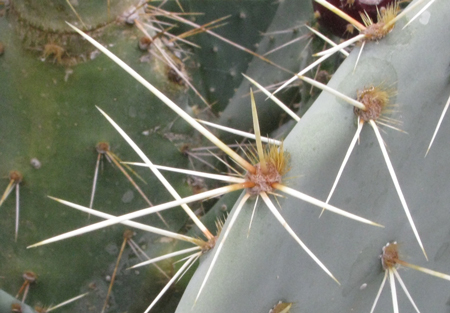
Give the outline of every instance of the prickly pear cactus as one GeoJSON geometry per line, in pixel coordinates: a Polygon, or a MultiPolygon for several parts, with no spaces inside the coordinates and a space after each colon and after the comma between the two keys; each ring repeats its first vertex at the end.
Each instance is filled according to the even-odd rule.
{"type": "MultiPolygon", "coordinates": [[[[370,85],[383,85],[395,91],[396,111],[387,116],[401,120],[404,133],[389,129],[382,134],[400,184],[429,258],[427,263],[410,227],[372,129],[367,124],[363,129],[360,140],[352,155],[330,203],[344,209],[384,225],[382,229],[361,224],[326,211],[319,219],[320,209],[290,197],[280,200],[283,215],[298,235],[330,269],[340,282],[340,287],[320,269],[286,232],[264,205],[259,205],[249,238],[246,237],[252,206],[251,202],[244,209],[227,240],[203,293],[194,305],[195,298],[214,253],[204,257],[181,301],[177,312],[249,312],[267,312],[280,300],[294,303],[290,312],[369,312],[375,299],[384,275],[379,256],[384,245],[391,241],[398,241],[401,258],[411,263],[450,274],[449,233],[447,204],[450,199],[445,191],[449,184],[446,156],[449,152],[444,139],[450,127],[445,119],[434,145],[426,158],[423,158],[442,110],[450,94],[448,64],[450,55],[449,34],[441,30],[447,29],[450,6],[447,1],[436,1],[420,18],[403,31],[402,27],[414,13],[398,22],[393,32],[379,42],[366,44],[357,68],[353,69],[359,49],[355,49],[334,75],[328,85],[355,99],[358,90],[370,85]]],[[[288,181],[289,186],[322,199],[326,198],[356,129],[355,117],[350,105],[323,91],[320,96],[285,140],[285,149],[291,153],[292,170],[285,176],[294,178],[288,181]]],[[[449,282],[416,271],[399,269],[399,272],[418,308],[423,311],[448,312],[449,282]]],[[[386,285],[374,312],[392,312],[392,300],[386,285]]],[[[411,303],[397,284],[398,301],[401,311],[413,311],[411,303]]]]}
{"type": "MultiPolygon", "coordinates": [[[[399,22],[393,32],[379,42],[366,44],[357,68],[353,70],[358,51],[354,51],[334,75],[330,86],[352,97],[365,86],[381,85],[393,90],[397,111],[387,116],[404,121],[400,128],[409,134],[387,129],[383,135],[400,184],[429,258],[427,263],[406,217],[372,129],[366,124],[360,136],[361,143],[352,154],[331,204],[384,225],[380,228],[361,224],[326,211],[319,220],[320,209],[290,197],[280,199],[281,213],[299,236],[327,266],[340,282],[340,287],[324,273],[285,231],[264,205],[260,204],[248,239],[247,233],[253,203],[247,204],[232,230],[204,290],[196,302],[196,297],[215,250],[203,257],[175,312],[268,312],[280,301],[293,303],[290,312],[342,312],[370,310],[384,276],[379,256],[386,242],[398,241],[402,260],[450,274],[446,204],[450,200],[445,191],[447,183],[444,136],[450,126],[445,120],[432,149],[425,159],[424,154],[444,104],[450,95],[447,66],[450,56],[448,26],[450,4],[442,0],[438,0],[411,27],[401,30],[411,14],[399,22]]],[[[32,270],[38,275],[38,282],[29,288],[27,303],[49,305],[88,291],[89,295],[59,312],[101,311],[109,284],[105,278],[112,274],[126,227],[119,225],[44,247],[26,250],[27,245],[99,220],[65,208],[45,197],[51,195],[85,205],[89,204],[97,157],[96,144],[103,141],[109,142],[112,151],[124,160],[136,160],[135,154],[98,113],[95,104],[110,113],[154,162],[179,167],[189,167],[189,160],[179,151],[180,143],[194,138],[196,145],[202,141],[155,98],[114,64],[90,47],[84,52],[70,52],[63,44],[78,36],[65,34],[69,30],[61,20],[68,20],[89,31],[102,26],[97,38],[187,111],[192,112],[193,94],[169,79],[166,68],[136,48],[140,34],[135,27],[110,22],[113,16],[130,16],[128,7],[102,8],[99,20],[87,16],[88,8],[78,8],[81,18],[77,18],[64,1],[53,1],[57,12],[63,8],[63,17],[50,26],[24,31],[26,16],[36,9],[14,1],[0,23],[0,39],[5,49],[0,60],[0,95],[2,112],[0,147],[0,173],[5,176],[2,186],[7,187],[9,171],[16,170],[24,176],[20,186],[20,220],[17,243],[14,239],[16,195],[13,191],[0,207],[0,234],[2,241],[0,256],[0,288],[14,296],[23,284],[22,272],[32,270]],[[53,30],[60,27],[64,36],[59,42],[53,30]]],[[[288,186],[321,199],[326,198],[356,128],[353,108],[324,91],[286,139],[285,148],[291,155],[291,171],[285,176],[288,186]]],[[[259,58],[246,58],[240,63],[223,44],[200,37],[206,55],[198,57],[194,80],[210,102],[218,101],[218,111],[223,111],[219,122],[246,130],[252,127],[248,97],[249,83],[242,80],[238,72],[243,71],[264,85],[287,79],[291,75],[265,63],[259,58]]],[[[121,261],[108,312],[142,312],[168,280],[153,268],[136,271],[124,270],[138,260],[129,248],[121,261]]],[[[312,18],[311,1],[285,1],[264,10],[251,5],[267,5],[266,1],[222,4],[224,8],[234,10],[233,21],[238,29],[275,31],[297,26],[312,18]],[[262,19],[259,14],[267,19],[256,28],[246,25],[262,19]]],[[[104,160],[98,179],[94,208],[117,215],[149,206],[118,169],[104,160]]],[[[424,311],[447,312],[449,282],[414,271],[399,270],[404,282],[418,307],[424,311]]],[[[270,60],[294,72],[310,61],[302,56],[307,42],[274,53],[270,60]]],[[[180,248],[154,235],[138,232],[134,239],[152,257],[180,248]]],[[[144,169],[135,169],[149,184],[138,183],[156,204],[172,199],[158,181],[144,169]]],[[[278,110],[261,95],[257,100],[264,133],[274,128],[273,116],[278,110]]],[[[173,231],[185,232],[186,215],[180,210],[171,210],[162,214],[173,231]]],[[[278,37],[264,37],[260,42],[252,35],[247,49],[258,43],[259,55],[278,45],[278,37]]],[[[175,289],[173,294],[165,297],[154,311],[173,312],[181,292],[175,289]]],[[[212,220],[235,202],[236,195],[225,195],[206,218],[212,220]]],[[[168,179],[182,196],[193,193],[192,187],[176,175],[167,174],[168,179]]],[[[393,308],[389,292],[384,290],[375,311],[388,312],[393,308]]],[[[0,310],[7,312],[13,301],[12,297],[0,290],[0,310]]],[[[399,291],[398,301],[401,311],[412,310],[408,298],[399,291]]],[[[138,221],[161,227],[165,226],[156,215],[138,221]]],[[[179,265],[166,264],[161,266],[170,277],[179,265]]],[[[295,30],[284,37],[297,36],[295,30]]],[[[218,14],[213,4],[209,9],[218,14]]],[[[33,16],[30,26],[37,23],[33,16]]],[[[27,305],[22,311],[32,311],[27,305]]]]}

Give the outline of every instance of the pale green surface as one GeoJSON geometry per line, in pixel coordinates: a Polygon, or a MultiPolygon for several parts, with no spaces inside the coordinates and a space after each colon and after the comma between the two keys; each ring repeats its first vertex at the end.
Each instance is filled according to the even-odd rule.
{"type": "MultiPolygon", "coordinates": [[[[14,303],[21,303],[17,299],[1,290],[0,291],[0,312],[7,312],[11,312],[11,305],[14,303]]],[[[26,305],[22,305],[22,313],[28,313],[35,312],[29,306],[25,304],[26,305]]]]}
{"type": "MultiPolygon", "coordinates": [[[[265,206],[260,206],[248,240],[246,236],[251,210],[251,203],[242,212],[224,247],[202,295],[194,307],[194,312],[268,312],[279,300],[294,302],[291,312],[369,312],[383,276],[379,259],[381,249],[388,241],[397,240],[400,244],[401,258],[409,262],[443,272],[450,273],[448,210],[449,197],[448,149],[445,138],[450,126],[447,117],[428,157],[424,160],[424,155],[443,107],[450,94],[448,82],[449,47],[450,39],[447,31],[450,11],[450,3],[438,0],[429,10],[431,16],[427,26],[418,21],[402,32],[399,27],[383,41],[366,45],[356,73],[352,73],[357,51],[353,52],[332,79],[329,85],[355,97],[356,90],[371,82],[397,85],[399,112],[392,116],[405,122],[402,127],[408,134],[388,130],[382,135],[389,148],[391,159],[430,260],[426,262],[404,213],[371,128],[367,124],[361,135],[361,143],[353,153],[333,198],[331,204],[383,224],[385,229],[364,225],[327,212],[318,220],[320,209],[291,198],[281,200],[283,215],[300,237],[337,277],[343,286],[338,286],[309,258],[279,224],[265,206]],[[365,283],[367,288],[359,289],[365,283]]],[[[285,146],[292,156],[292,169],[287,177],[299,177],[288,181],[289,186],[322,199],[326,198],[347,148],[356,129],[351,107],[323,93],[286,140],[285,146]]],[[[449,282],[414,271],[401,269],[399,272],[420,310],[430,312],[448,312],[449,282]]],[[[184,295],[177,312],[188,312],[191,308],[212,257],[212,253],[201,264],[184,295]]],[[[392,312],[389,287],[386,285],[375,312],[392,312]]],[[[410,313],[413,309],[401,288],[397,286],[400,311],[410,313]]]]}

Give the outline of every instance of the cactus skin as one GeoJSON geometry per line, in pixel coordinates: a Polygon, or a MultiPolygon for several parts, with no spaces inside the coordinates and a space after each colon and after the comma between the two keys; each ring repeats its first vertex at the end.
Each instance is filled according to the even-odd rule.
{"type": "MultiPolygon", "coordinates": [[[[199,68],[192,73],[194,81],[199,84],[195,86],[205,95],[210,103],[214,103],[213,108],[215,112],[222,112],[235,103],[231,98],[236,96],[236,90],[244,79],[240,73],[245,73],[249,71],[253,57],[248,53],[238,49],[210,35],[192,37],[188,38],[203,48],[194,50],[195,54],[194,58],[199,68]]],[[[261,32],[265,32],[271,24],[279,6],[277,2],[266,0],[251,1],[230,0],[226,1],[181,1],[183,7],[191,12],[203,12],[204,15],[195,16],[195,23],[202,25],[222,17],[230,15],[224,22],[228,24],[212,30],[212,31],[246,48],[258,53],[259,47],[267,45],[267,38],[261,37],[261,32]]],[[[181,26],[182,31],[190,29],[185,27],[181,26]]],[[[264,62],[257,62],[261,66],[264,62]]],[[[176,6],[174,1],[171,6],[176,6]]]]}
{"type": "MultiPolygon", "coordinates": [[[[96,289],[87,297],[58,312],[82,312],[87,307],[101,309],[108,286],[104,276],[111,275],[125,228],[118,226],[88,238],[79,238],[58,245],[27,250],[26,246],[58,233],[86,225],[88,216],[65,208],[45,196],[52,195],[88,206],[97,154],[94,148],[99,141],[109,141],[113,151],[125,160],[136,159],[134,154],[94,107],[98,105],[108,112],[117,112],[116,120],[123,125],[129,125],[125,128],[157,163],[168,162],[177,167],[188,167],[188,161],[169,140],[164,137],[162,132],[144,136],[141,132],[160,126],[162,130],[174,120],[173,114],[163,106],[154,105],[155,99],[142,90],[140,84],[128,79],[127,75],[115,67],[103,56],[71,68],[73,74],[67,75],[65,67],[40,60],[41,52],[27,50],[18,37],[16,20],[13,14],[0,19],[0,39],[6,47],[0,59],[0,108],[1,112],[0,141],[0,182],[1,194],[8,183],[7,176],[10,170],[19,170],[25,177],[20,189],[20,225],[18,243],[14,243],[15,194],[11,193],[0,209],[0,236],[2,240],[0,252],[0,288],[15,296],[22,283],[22,272],[32,270],[39,275],[38,282],[31,287],[26,302],[33,306],[39,303],[46,305],[56,304],[89,290],[90,283],[96,283],[96,289]],[[42,165],[39,170],[30,165],[31,158],[37,158],[42,165]],[[154,146],[159,147],[156,154],[154,146]]],[[[163,66],[153,63],[140,63],[139,58],[144,54],[137,49],[137,29],[113,24],[102,42],[114,44],[114,50],[172,97],[179,100],[186,96],[184,88],[168,83],[163,66]]],[[[99,176],[94,207],[117,215],[147,205],[117,168],[105,161],[99,176]],[[134,198],[124,203],[121,199],[128,190],[134,193],[134,198]]],[[[123,311],[131,305],[127,298],[141,288],[152,294],[158,293],[161,285],[160,275],[152,270],[122,273],[118,280],[125,288],[117,287],[112,306],[123,311]]],[[[149,185],[138,183],[155,203],[169,200],[169,196],[159,182],[145,170],[137,169],[149,185]]],[[[142,244],[154,245],[147,252],[153,255],[172,249],[173,243],[156,243],[158,237],[140,232],[134,239],[142,244]]],[[[188,219],[182,210],[175,210],[165,217],[177,232],[188,219]]],[[[191,194],[190,187],[177,176],[169,174],[168,178],[182,195],[191,194]]],[[[175,124],[171,131],[188,137],[193,131],[182,124],[175,124]]],[[[164,227],[157,217],[149,217],[146,222],[155,226],[164,227]]],[[[91,216],[90,223],[99,219],[91,216]]],[[[148,303],[143,299],[142,306],[148,303]]]]}
{"type": "MultiPolygon", "coordinates": [[[[19,301],[12,296],[8,294],[2,290],[0,290],[0,312],[4,312],[7,313],[11,312],[11,305],[14,303],[18,303],[19,301]]],[[[22,313],[33,313],[35,312],[32,308],[25,304],[22,304],[22,313]]]]}
{"type": "MultiPolygon", "coordinates": [[[[370,227],[347,220],[327,212],[318,220],[320,210],[293,198],[281,199],[282,213],[296,232],[337,277],[343,286],[338,286],[322,272],[296,244],[262,204],[259,208],[248,240],[246,236],[252,203],[242,212],[222,251],[205,289],[195,305],[194,300],[212,257],[212,253],[204,258],[186,291],[176,312],[188,312],[193,307],[196,312],[267,312],[279,300],[294,302],[291,312],[369,312],[383,277],[379,256],[387,241],[398,240],[401,252],[410,262],[450,274],[449,258],[448,193],[448,148],[443,137],[449,130],[448,117],[440,132],[440,140],[435,144],[425,160],[424,155],[443,107],[450,93],[447,65],[449,61],[450,41],[449,34],[439,30],[448,28],[450,2],[438,1],[429,9],[430,19],[426,25],[418,21],[402,32],[405,19],[401,20],[394,31],[382,41],[367,45],[355,73],[353,69],[358,51],[354,51],[334,75],[329,85],[349,95],[356,96],[356,90],[371,83],[393,85],[398,93],[395,102],[400,105],[398,115],[404,123],[402,127],[409,135],[389,130],[383,136],[389,148],[391,159],[430,260],[426,262],[415,239],[399,201],[371,127],[363,129],[360,144],[352,154],[331,203],[384,225],[385,229],[370,227]],[[365,283],[367,288],[359,289],[365,283]]],[[[323,92],[285,141],[286,150],[291,153],[292,167],[289,177],[302,177],[289,180],[289,186],[323,199],[326,197],[356,128],[352,108],[323,92]]],[[[449,282],[416,272],[400,270],[401,275],[420,310],[432,312],[448,312],[449,282]]],[[[389,293],[385,290],[374,312],[392,312],[392,306],[389,293]]],[[[412,310],[403,292],[398,291],[400,311],[412,310]]]]}

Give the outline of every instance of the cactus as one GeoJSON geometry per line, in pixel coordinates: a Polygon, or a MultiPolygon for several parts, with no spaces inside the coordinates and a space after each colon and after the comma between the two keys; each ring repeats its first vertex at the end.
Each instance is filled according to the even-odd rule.
{"type": "MultiPolygon", "coordinates": [[[[389,130],[383,135],[393,164],[430,259],[427,263],[408,224],[372,130],[367,128],[362,131],[360,144],[352,154],[331,203],[357,213],[384,225],[385,229],[375,229],[327,214],[318,219],[319,212],[293,198],[280,200],[284,216],[305,242],[313,244],[319,258],[333,263],[330,267],[342,284],[339,288],[324,275],[285,233],[262,205],[257,215],[250,237],[246,239],[251,204],[236,223],[213,273],[208,288],[194,306],[194,298],[213,255],[205,257],[184,294],[177,312],[186,312],[193,307],[196,312],[209,312],[213,306],[215,312],[267,312],[280,300],[294,303],[291,312],[334,312],[369,311],[374,301],[384,274],[379,257],[386,242],[397,240],[400,244],[400,253],[411,262],[449,274],[446,221],[448,197],[441,193],[446,184],[445,162],[442,158],[444,146],[435,147],[433,160],[424,156],[436,123],[449,94],[447,65],[449,55],[441,52],[448,51],[448,35],[440,34],[438,30],[445,25],[449,4],[439,0],[430,8],[423,19],[402,30],[405,20],[398,23],[395,30],[383,40],[366,46],[355,73],[353,69],[358,51],[352,53],[333,76],[328,85],[352,97],[365,86],[381,84],[395,89],[398,112],[392,116],[403,121],[402,129],[409,134],[389,130]],[[428,54],[428,47],[438,43],[443,44],[428,54]]],[[[290,181],[292,187],[323,198],[328,192],[355,130],[353,110],[347,104],[324,91],[285,140],[285,149],[291,153],[292,169],[288,176],[299,177],[290,181]]],[[[411,271],[400,271],[412,297],[420,310],[445,312],[448,299],[448,282],[411,271]]],[[[388,312],[393,309],[386,290],[378,302],[376,312],[388,312]]],[[[413,310],[407,298],[401,293],[398,298],[401,310],[413,310]]]]}
{"type": "MultiPolygon", "coordinates": [[[[353,52],[334,75],[329,85],[352,97],[361,89],[371,84],[383,84],[396,91],[395,102],[400,105],[394,117],[401,118],[406,134],[390,130],[383,134],[396,172],[430,260],[426,262],[408,223],[372,131],[366,127],[361,133],[361,143],[352,154],[331,203],[384,225],[386,229],[377,229],[335,216],[327,212],[318,220],[319,210],[292,198],[280,199],[283,215],[294,230],[330,268],[343,286],[338,286],[324,274],[285,232],[263,205],[259,205],[249,238],[246,233],[253,204],[247,204],[233,228],[204,291],[194,306],[194,301],[215,250],[204,256],[176,311],[185,312],[267,312],[281,301],[292,304],[290,312],[338,312],[370,310],[383,277],[379,255],[386,242],[398,240],[403,260],[449,274],[445,198],[445,146],[438,136],[427,158],[423,158],[436,123],[450,92],[447,84],[448,36],[444,29],[450,4],[440,0],[428,9],[429,19],[424,18],[401,31],[402,19],[392,33],[379,42],[367,44],[358,65],[353,73],[357,52],[353,52]],[[430,46],[435,50],[432,56],[427,54],[430,46]]],[[[0,286],[12,294],[20,287],[22,271],[31,269],[40,273],[41,285],[30,292],[28,303],[62,301],[88,289],[89,283],[97,283],[95,291],[66,312],[79,312],[91,308],[100,311],[108,287],[102,276],[115,264],[115,256],[97,253],[106,249],[116,256],[124,228],[117,226],[89,235],[89,246],[87,236],[26,252],[23,246],[86,224],[86,216],[72,212],[44,198],[48,194],[88,205],[96,156],[94,148],[99,141],[107,140],[122,159],[132,160],[134,156],[125,144],[93,108],[94,103],[115,114],[114,119],[143,147],[149,142],[158,147],[158,154],[149,148],[143,148],[152,160],[187,168],[188,162],[160,132],[151,133],[150,138],[140,135],[142,131],[168,125],[175,117],[159,103],[150,108],[139,103],[159,102],[107,59],[100,57],[89,63],[77,65],[64,84],[66,73],[61,67],[36,62],[36,56],[20,49],[20,42],[10,33],[0,39],[5,44],[5,53],[0,60],[6,70],[0,73],[0,80],[11,82],[0,89],[4,120],[2,132],[9,135],[2,140],[1,173],[16,169],[23,173],[24,183],[21,188],[21,218],[18,242],[14,244],[14,201],[11,195],[1,208],[2,219],[1,236],[10,242],[2,246],[0,286]],[[97,68],[102,68],[109,78],[109,86],[78,97],[79,90],[90,90],[92,85],[107,84],[97,68]],[[73,254],[81,247],[89,250],[73,266],[73,254]],[[30,167],[28,161],[36,157],[43,166],[38,169],[30,167]],[[33,88],[20,90],[16,84],[24,85],[28,82],[33,88]],[[126,110],[122,103],[134,103],[126,110]],[[42,79],[44,66],[49,73],[42,79]],[[120,117],[120,112],[126,112],[130,116],[120,117]]],[[[322,199],[327,195],[355,130],[353,110],[345,103],[323,92],[286,139],[285,148],[292,156],[289,186],[322,199]]],[[[115,214],[147,206],[120,172],[106,164],[98,183],[97,208],[115,214]],[[135,193],[131,203],[123,204],[124,189],[135,193]]],[[[154,296],[150,290],[161,288],[154,281],[158,274],[146,269],[137,275],[123,273],[110,310],[142,311],[154,296]]],[[[419,309],[445,312],[448,282],[411,271],[399,271],[419,309]]],[[[245,130],[252,120],[246,110],[250,107],[248,98],[235,101],[249,90],[249,83],[244,80],[219,120],[225,124],[238,122],[245,130]]],[[[138,64],[133,29],[128,29],[129,35],[118,36],[115,52],[144,73],[147,65],[138,64]]],[[[250,63],[247,74],[261,82],[260,77],[267,77],[265,84],[290,77],[256,59],[250,63]]],[[[310,1],[285,1],[280,3],[271,28],[285,28],[283,12],[293,13],[297,5],[304,8],[303,15],[312,15],[310,1]]],[[[188,103],[181,87],[170,87],[163,74],[150,79],[180,105],[188,103]]],[[[138,170],[151,186],[143,188],[157,196],[155,202],[171,201],[155,179],[138,170]]],[[[184,212],[172,210],[164,215],[174,228],[180,229],[186,220],[184,212]]],[[[274,109],[270,103],[264,103],[262,122],[266,131],[275,127],[270,120],[274,109]]],[[[384,292],[377,304],[378,312],[391,310],[391,301],[384,292]]],[[[207,218],[218,214],[224,201],[234,202],[236,195],[227,195],[216,205],[207,218]]],[[[188,187],[173,176],[169,179],[183,195],[189,194],[188,187]]],[[[161,243],[149,251],[154,255],[176,247],[161,243]]],[[[178,122],[172,129],[175,133],[191,134],[191,129],[178,122]]],[[[155,236],[140,234],[142,243],[155,242],[155,236]]],[[[398,296],[401,310],[408,308],[408,298],[398,296]]],[[[287,67],[294,71],[299,64],[286,57],[287,67]]],[[[162,226],[162,222],[156,217],[146,219],[150,224],[162,226]]],[[[12,20],[0,19],[0,29],[5,29],[12,20]]],[[[442,139],[446,129],[445,119],[439,134],[442,139]]],[[[174,311],[174,304],[168,304],[164,312],[174,311]]],[[[263,104],[264,96],[257,98],[258,106],[263,104]]],[[[127,263],[135,261],[129,252],[127,263]]],[[[227,90],[222,101],[232,94],[227,90]]]]}
{"type": "MultiPolygon", "coordinates": [[[[134,126],[128,130],[138,135],[150,130],[148,136],[140,135],[142,145],[150,140],[161,149],[157,159],[168,161],[183,167],[188,165],[187,159],[179,153],[177,147],[160,133],[150,131],[157,127],[166,128],[174,118],[165,108],[153,109],[146,104],[153,101],[151,97],[140,92],[136,83],[127,84],[126,75],[111,68],[105,59],[99,58],[91,62],[77,65],[69,76],[65,67],[43,63],[39,60],[41,52],[36,55],[22,49],[20,41],[10,32],[2,32],[2,41],[5,45],[5,52],[0,61],[2,65],[1,77],[2,119],[2,149],[1,176],[6,177],[12,169],[20,171],[24,176],[20,191],[20,224],[17,243],[14,242],[15,200],[12,193],[1,206],[1,235],[3,239],[1,257],[1,287],[13,295],[20,289],[22,273],[31,269],[39,275],[37,283],[29,292],[27,303],[48,305],[58,303],[90,290],[95,292],[75,306],[81,312],[85,306],[102,307],[108,284],[104,277],[111,275],[124,228],[111,229],[87,242],[74,242],[37,250],[26,250],[26,246],[38,239],[89,223],[86,215],[62,211],[60,206],[45,197],[50,194],[88,205],[97,155],[95,147],[99,141],[109,141],[112,150],[123,159],[132,159],[133,157],[111,128],[97,114],[94,104],[111,109],[120,102],[127,102],[127,107],[120,106],[126,123],[134,126]],[[91,87],[93,82],[109,78],[103,88],[91,87]],[[29,163],[33,159],[39,160],[40,168],[35,168],[29,163]],[[79,250],[83,250],[84,257],[76,256],[79,250]],[[145,118],[154,114],[156,118],[149,121],[145,118]]],[[[110,214],[129,211],[134,206],[142,207],[147,205],[120,171],[104,160],[97,185],[95,207],[111,207],[110,214]]],[[[143,54],[135,49],[137,41],[123,35],[122,53],[129,55],[130,59],[136,60],[143,54]]],[[[158,273],[145,271],[138,274],[130,272],[126,277],[131,279],[127,286],[141,287],[134,279],[147,276],[149,282],[162,279],[158,273]]],[[[186,222],[185,214],[179,211],[165,217],[176,231],[186,222]]],[[[127,295],[136,292],[128,287],[114,297],[118,307],[123,303],[128,307],[127,295]]],[[[189,186],[170,175],[181,195],[191,193],[189,186]]],[[[164,188],[159,189],[155,186],[152,202],[164,201],[164,188]]],[[[155,182],[151,176],[144,178],[149,185],[139,183],[147,195],[155,182]]],[[[172,91],[173,97],[178,97],[183,91],[166,84],[172,91]]],[[[156,249],[170,249],[171,244],[154,243],[156,249]]],[[[8,21],[1,19],[2,29],[7,29],[13,18],[8,17],[8,21]]],[[[151,217],[147,222],[155,225],[162,225],[160,221],[151,217]]],[[[173,133],[186,133],[183,126],[177,129],[176,124],[173,133]]],[[[142,62],[140,70],[147,71],[149,65],[142,62]]],[[[167,80],[163,71],[156,80],[167,80]]],[[[149,236],[141,239],[150,242],[157,238],[149,236]]],[[[2,179],[2,189],[6,188],[8,180],[2,179]]],[[[142,170],[137,169],[140,175],[144,176],[142,170]]]]}

